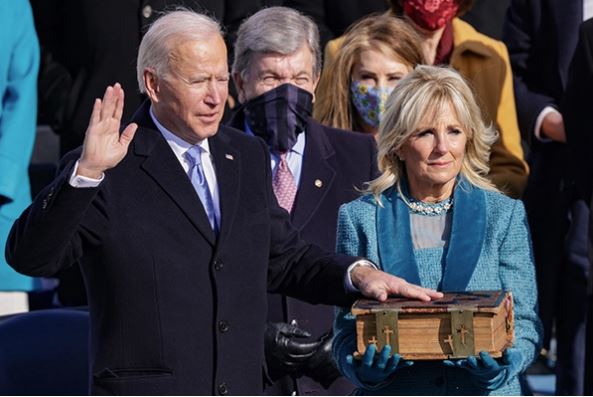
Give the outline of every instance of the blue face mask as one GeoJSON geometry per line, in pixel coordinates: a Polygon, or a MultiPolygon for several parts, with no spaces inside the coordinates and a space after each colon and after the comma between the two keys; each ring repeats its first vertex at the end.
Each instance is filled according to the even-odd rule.
{"type": "Polygon", "coordinates": [[[358,113],[364,121],[365,123],[374,128],[378,128],[382,115],[384,112],[387,99],[393,90],[393,87],[372,87],[359,81],[352,81],[350,88],[352,101],[358,113]]]}

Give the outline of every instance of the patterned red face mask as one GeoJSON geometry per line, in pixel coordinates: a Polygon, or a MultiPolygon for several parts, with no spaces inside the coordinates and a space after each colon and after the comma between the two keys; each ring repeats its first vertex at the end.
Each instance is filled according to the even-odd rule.
{"type": "Polygon", "coordinates": [[[404,13],[416,23],[420,28],[430,31],[434,31],[441,28],[456,16],[458,9],[458,4],[456,0],[403,0],[402,2],[404,13]]]}

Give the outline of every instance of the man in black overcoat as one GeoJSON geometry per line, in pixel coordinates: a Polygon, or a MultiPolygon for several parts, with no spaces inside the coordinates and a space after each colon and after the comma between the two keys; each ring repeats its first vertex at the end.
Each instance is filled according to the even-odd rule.
{"type": "MultiPolygon", "coordinates": [[[[165,11],[181,6],[211,15],[225,26],[227,45],[231,43],[237,28],[243,19],[261,8],[265,0],[243,0],[239,2],[231,0],[78,0],[31,0],[37,30],[42,50],[39,84],[39,124],[49,124],[60,137],[61,156],[82,144],[94,99],[101,96],[106,86],[117,80],[126,92],[123,120],[127,121],[146,98],[137,88],[136,67],[137,51],[143,35],[151,24],[165,11]]],[[[78,267],[73,267],[59,274],[60,284],[57,289],[60,303],[69,306],[86,305],[86,299],[83,282],[78,267]]]]}
{"type": "Polygon", "coordinates": [[[593,149],[593,114],[591,110],[591,97],[593,93],[593,19],[589,19],[580,26],[579,38],[573,59],[568,74],[565,94],[562,104],[562,111],[565,120],[568,151],[569,149],[568,173],[574,185],[573,200],[581,205],[586,205],[589,211],[589,219],[578,220],[585,223],[586,234],[582,236],[588,243],[578,248],[584,252],[575,259],[583,257],[590,259],[579,262],[584,274],[588,274],[586,281],[587,285],[577,285],[574,287],[586,292],[580,304],[587,314],[587,321],[577,325],[579,334],[586,335],[586,340],[578,339],[575,348],[580,350],[585,362],[580,362],[579,374],[585,373],[581,378],[584,386],[583,395],[593,395],[593,270],[591,266],[593,255],[593,216],[591,216],[591,206],[593,195],[593,164],[590,160],[593,149]]]}

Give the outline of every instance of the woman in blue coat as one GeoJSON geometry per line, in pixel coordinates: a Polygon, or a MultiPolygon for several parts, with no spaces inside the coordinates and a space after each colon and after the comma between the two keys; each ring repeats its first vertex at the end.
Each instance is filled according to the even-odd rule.
{"type": "Polygon", "coordinates": [[[513,346],[505,351],[501,359],[494,359],[486,352],[460,360],[407,362],[392,354],[389,346],[377,353],[374,345],[370,345],[361,360],[353,360],[352,353],[356,351],[355,321],[348,308],[339,309],[335,324],[334,355],[342,373],[357,385],[361,394],[446,395],[512,395],[521,393],[518,376],[530,365],[539,349],[541,337],[541,325],[536,313],[537,297],[532,250],[523,204],[500,193],[487,179],[490,148],[497,135],[493,129],[485,126],[471,91],[459,74],[450,69],[427,66],[419,66],[400,82],[388,101],[379,132],[379,165],[382,175],[369,184],[367,195],[341,207],[338,226],[338,252],[367,257],[385,270],[416,284],[442,291],[506,290],[513,293],[515,316],[515,338],[513,346]]]}
{"type": "Polygon", "coordinates": [[[39,63],[39,46],[29,2],[25,0],[0,1],[0,101],[0,273],[0,315],[28,310],[27,292],[33,289],[35,280],[17,273],[7,265],[4,254],[4,249],[9,231],[14,221],[31,202],[28,169],[35,137],[37,102],[36,86],[39,63]]]}

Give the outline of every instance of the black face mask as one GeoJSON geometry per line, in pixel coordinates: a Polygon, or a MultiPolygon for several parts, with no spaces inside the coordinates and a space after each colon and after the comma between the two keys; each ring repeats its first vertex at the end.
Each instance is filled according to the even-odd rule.
{"type": "Polygon", "coordinates": [[[303,131],[312,112],[312,105],[313,95],[307,91],[290,84],[284,84],[246,102],[244,108],[246,120],[252,132],[266,141],[273,152],[285,152],[291,149],[296,142],[298,134],[303,131]]]}

